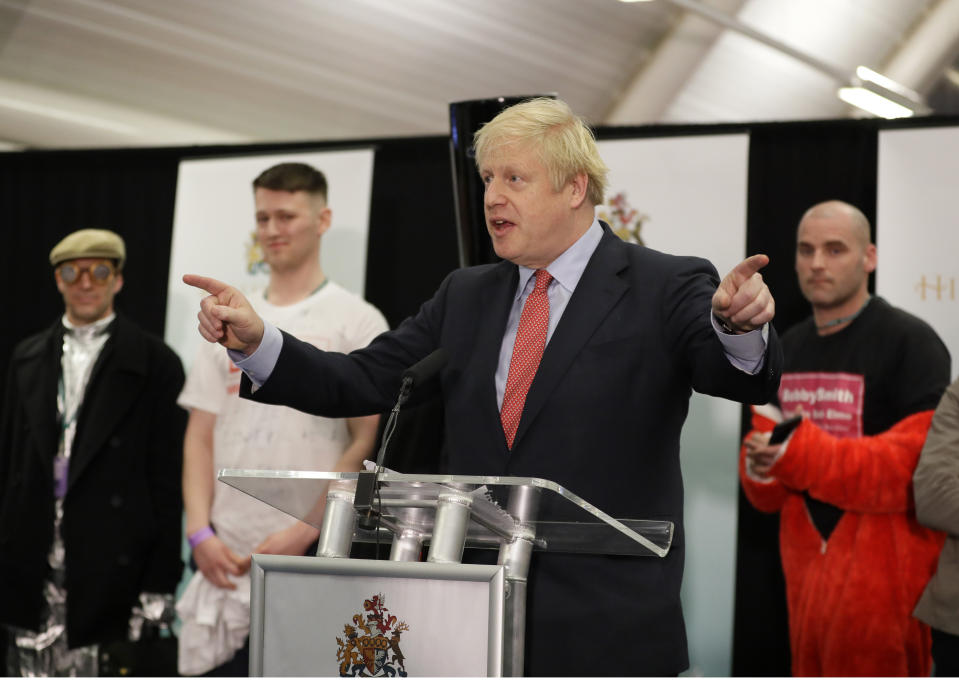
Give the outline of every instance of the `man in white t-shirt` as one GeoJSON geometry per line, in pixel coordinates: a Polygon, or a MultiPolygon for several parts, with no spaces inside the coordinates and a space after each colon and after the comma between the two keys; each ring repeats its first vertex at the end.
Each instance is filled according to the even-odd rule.
{"type": "MultiPolygon", "coordinates": [[[[177,605],[183,625],[180,637],[180,673],[235,676],[248,674],[249,586],[247,573],[252,553],[302,555],[317,538],[319,531],[227,485],[215,483],[216,470],[223,468],[356,471],[374,450],[379,416],[337,419],[312,416],[284,407],[263,405],[237,398],[241,374],[220,347],[206,344],[198,354],[178,403],[191,410],[184,443],[183,490],[188,536],[197,571],[177,605]]],[[[388,326],[379,310],[325,277],[319,259],[321,237],[331,226],[331,211],[327,204],[327,183],[322,173],[305,164],[284,163],[265,170],[253,183],[256,212],[256,238],[270,273],[268,286],[248,296],[260,314],[278,326],[326,351],[348,352],[365,346],[388,326]]]]}

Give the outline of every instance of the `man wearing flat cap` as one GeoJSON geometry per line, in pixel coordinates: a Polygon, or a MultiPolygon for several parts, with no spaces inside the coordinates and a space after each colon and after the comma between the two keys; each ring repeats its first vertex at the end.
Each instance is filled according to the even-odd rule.
{"type": "Polygon", "coordinates": [[[20,342],[12,355],[0,418],[0,622],[8,632],[7,671],[9,675],[95,675],[112,669],[104,652],[139,636],[146,629],[163,627],[172,616],[173,594],[181,575],[181,449],[187,413],[175,404],[185,376],[175,352],[114,310],[114,298],[123,286],[124,241],[108,230],[86,229],[69,234],[49,253],[56,285],[63,297],[65,312],[51,327],[20,342]]]}

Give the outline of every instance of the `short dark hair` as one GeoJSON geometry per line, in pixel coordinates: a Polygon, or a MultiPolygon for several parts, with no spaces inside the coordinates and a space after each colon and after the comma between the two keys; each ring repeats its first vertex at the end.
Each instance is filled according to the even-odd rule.
{"type": "Polygon", "coordinates": [[[303,191],[314,197],[320,197],[325,203],[328,193],[327,181],[323,173],[310,165],[302,163],[281,163],[267,169],[254,179],[252,184],[254,189],[261,188],[276,191],[294,192],[303,191]]]}

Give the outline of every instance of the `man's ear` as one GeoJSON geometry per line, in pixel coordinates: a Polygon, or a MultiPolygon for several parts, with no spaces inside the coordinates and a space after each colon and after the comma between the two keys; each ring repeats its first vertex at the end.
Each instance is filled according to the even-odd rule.
{"type": "Polygon", "coordinates": [[[588,176],[584,173],[577,173],[569,182],[569,186],[571,187],[570,206],[573,209],[578,209],[586,199],[588,184],[588,176]]]}
{"type": "Polygon", "coordinates": [[[866,249],[864,255],[864,269],[867,273],[871,273],[877,269],[877,247],[873,244],[869,244],[866,249]]]}
{"type": "Polygon", "coordinates": [[[124,281],[122,273],[118,272],[114,276],[113,291],[114,296],[121,291],[124,281]]]}
{"type": "Polygon", "coordinates": [[[332,210],[328,207],[323,207],[317,215],[318,234],[322,236],[330,228],[332,221],[332,210]]]}

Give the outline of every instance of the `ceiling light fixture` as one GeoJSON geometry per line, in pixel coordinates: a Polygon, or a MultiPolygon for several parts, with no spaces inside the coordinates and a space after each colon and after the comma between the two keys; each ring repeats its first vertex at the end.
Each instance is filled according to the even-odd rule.
{"type": "Polygon", "coordinates": [[[910,117],[914,115],[914,111],[864,87],[846,87],[838,89],[838,97],[842,100],[851,105],[876,116],[888,119],[910,117]]]}
{"type": "Polygon", "coordinates": [[[932,111],[924,103],[920,95],[887,77],[864,66],[858,66],[855,75],[851,80],[851,86],[840,88],[838,92],[839,98],[848,103],[872,114],[886,119],[909,117],[918,114],[927,114],[932,111]]]}

